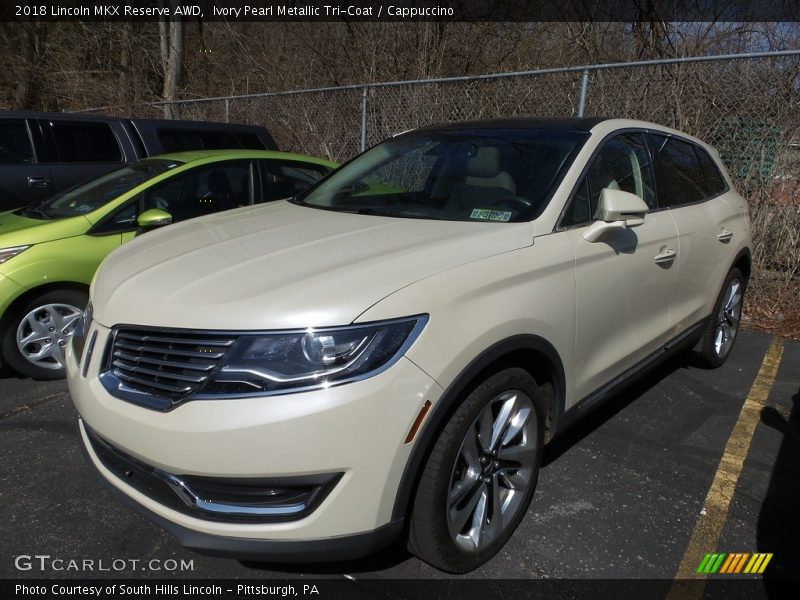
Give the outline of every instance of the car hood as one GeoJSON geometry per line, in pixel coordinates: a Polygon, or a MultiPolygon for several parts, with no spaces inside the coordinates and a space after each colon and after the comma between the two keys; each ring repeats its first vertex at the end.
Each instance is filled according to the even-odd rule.
{"type": "Polygon", "coordinates": [[[454,222],[355,215],[302,207],[283,201],[208,216],[147,233],[113,252],[103,263],[92,286],[95,319],[105,325],[134,324],[164,327],[251,330],[317,327],[350,323],[369,307],[400,288],[444,270],[533,244],[533,224],[454,222]]]}
{"type": "Polygon", "coordinates": [[[89,221],[82,216],[53,220],[32,219],[9,212],[0,213],[0,248],[24,245],[31,245],[84,234],[88,229],[90,225],[89,221]]]}

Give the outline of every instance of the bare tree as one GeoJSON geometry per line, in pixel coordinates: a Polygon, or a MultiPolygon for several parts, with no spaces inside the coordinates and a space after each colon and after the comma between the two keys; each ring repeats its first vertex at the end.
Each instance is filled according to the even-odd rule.
{"type": "MultiPolygon", "coordinates": [[[[163,82],[162,100],[169,103],[164,105],[164,118],[177,118],[178,114],[175,105],[170,103],[176,99],[181,82],[183,67],[185,22],[181,19],[171,18],[168,22],[164,21],[159,22],[160,43],[162,70],[164,75],[163,82]]],[[[173,12],[177,4],[176,0],[170,0],[173,12]]]]}

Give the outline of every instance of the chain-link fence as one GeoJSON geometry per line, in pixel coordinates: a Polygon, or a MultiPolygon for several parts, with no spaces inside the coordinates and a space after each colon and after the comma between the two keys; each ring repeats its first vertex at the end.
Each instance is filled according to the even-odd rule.
{"type": "MultiPolygon", "coordinates": [[[[789,330],[800,337],[800,295],[800,61],[800,51],[620,63],[419,81],[395,82],[171,102],[172,113],[176,118],[257,124],[267,126],[281,148],[343,161],[369,146],[399,132],[426,124],[498,117],[527,116],[604,116],[643,119],[680,129],[710,143],[718,149],[738,187],[751,201],[755,236],[755,261],[759,275],[755,279],[751,315],[768,327],[770,320],[796,320],[789,330]]],[[[155,103],[139,108],[134,116],[162,117],[165,103],[155,103]]],[[[108,107],[103,112],[120,112],[108,107]]]]}

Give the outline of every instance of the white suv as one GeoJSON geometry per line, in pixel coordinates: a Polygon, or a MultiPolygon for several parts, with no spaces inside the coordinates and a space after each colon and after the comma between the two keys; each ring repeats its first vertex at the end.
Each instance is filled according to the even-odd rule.
{"type": "Polygon", "coordinates": [[[736,193],[715,151],[697,139],[657,125],[638,121],[593,119],[528,119],[464,123],[413,130],[373,147],[306,192],[290,200],[200,218],[143,236],[112,253],[93,282],[90,308],[68,354],[69,387],[80,416],[80,433],[93,470],[133,505],[198,552],[281,561],[355,558],[405,535],[414,554],[442,570],[461,573],[484,563],[510,539],[534,494],[543,444],[629,381],[673,352],[699,345],[700,356],[710,367],[724,363],[735,339],[750,267],[750,234],[747,203],[736,193]]]}

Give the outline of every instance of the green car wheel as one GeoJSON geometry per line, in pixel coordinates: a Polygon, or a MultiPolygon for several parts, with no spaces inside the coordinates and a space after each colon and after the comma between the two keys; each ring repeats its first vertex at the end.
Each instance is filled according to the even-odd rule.
{"type": "Polygon", "coordinates": [[[24,304],[17,310],[5,331],[3,341],[3,355],[8,364],[16,371],[22,375],[42,380],[62,379],[64,375],[65,355],[66,347],[82,315],[88,301],[88,295],[84,292],[73,290],[54,290],[35,298],[24,304]]]}

